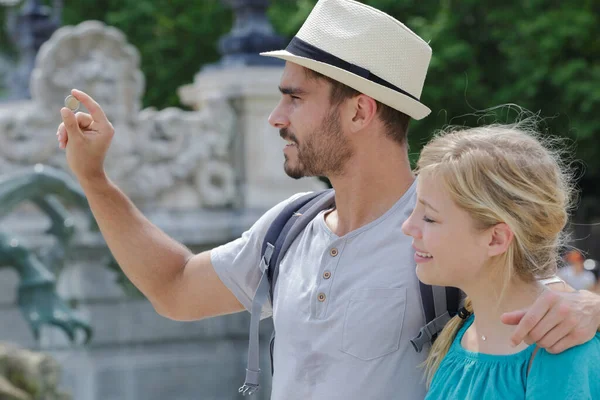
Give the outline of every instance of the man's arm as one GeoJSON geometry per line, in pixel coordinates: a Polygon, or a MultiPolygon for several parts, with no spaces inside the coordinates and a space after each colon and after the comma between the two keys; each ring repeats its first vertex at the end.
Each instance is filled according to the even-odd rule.
{"type": "Polygon", "coordinates": [[[600,296],[588,291],[575,291],[567,285],[559,284],[548,285],[551,289],[544,292],[530,308],[507,313],[502,316],[502,321],[506,324],[517,326],[511,340],[515,346],[524,341],[529,344],[536,343],[551,353],[559,353],[570,348],[584,343],[590,340],[600,328],[600,296]]]}
{"type": "Polygon", "coordinates": [[[82,185],[97,223],[113,255],[131,282],[144,293],[159,314],[172,319],[181,320],[194,320],[207,317],[243,311],[244,308],[228,288],[223,284],[212,266],[209,251],[195,255],[187,248],[171,238],[148,220],[135,206],[118,187],[107,178],[101,177],[93,181],[81,181],[82,185]]]}
{"type": "Polygon", "coordinates": [[[211,263],[209,251],[195,256],[184,246],[168,236],[146,218],[142,214],[120,189],[109,180],[104,171],[104,161],[115,130],[100,106],[89,96],[81,91],[73,90],[72,94],[89,110],[90,114],[82,113],[73,114],[67,107],[60,110],[64,122],[58,127],[57,136],[60,147],[66,150],[67,163],[78,179],[83,188],[97,223],[115,259],[128,277],[144,294],[160,314],[173,319],[189,320],[244,310],[242,306],[231,291],[221,282],[211,263]]]}

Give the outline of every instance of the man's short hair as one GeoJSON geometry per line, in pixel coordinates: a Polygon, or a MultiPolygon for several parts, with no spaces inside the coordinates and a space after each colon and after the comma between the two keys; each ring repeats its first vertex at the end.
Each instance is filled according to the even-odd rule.
{"type": "MultiPolygon", "coordinates": [[[[377,114],[386,128],[386,134],[393,140],[400,144],[405,144],[410,120],[409,116],[376,100],[377,108],[377,114]]],[[[322,79],[327,81],[331,84],[330,101],[335,107],[347,99],[357,96],[362,93],[342,83],[308,68],[304,68],[309,79],[322,79]]]]}

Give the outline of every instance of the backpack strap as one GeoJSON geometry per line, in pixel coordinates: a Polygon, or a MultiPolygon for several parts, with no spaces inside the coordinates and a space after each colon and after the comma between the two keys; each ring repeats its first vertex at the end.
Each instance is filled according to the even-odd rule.
{"type": "MultiPolygon", "coordinates": [[[[334,200],[334,191],[330,189],[324,191],[309,193],[294,200],[284,208],[271,224],[265,236],[261,251],[260,270],[263,272],[254,296],[251,311],[250,331],[247,366],[245,383],[238,391],[244,395],[251,395],[259,389],[260,370],[259,365],[259,326],[262,308],[268,297],[273,301],[273,293],[279,272],[279,263],[292,242],[310,221],[322,210],[332,205],[334,200]]],[[[273,344],[272,336],[271,349],[273,344]]]]}
{"type": "Polygon", "coordinates": [[[267,275],[267,270],[274,248],[271,244],[261,258],[260,267],[263,272],[254,296],[251,308],[251,317],[249,339],[248,357],[245,382],[239,389],[239,393],[251,395],[259,389],[259,379],[260,375],[259,360],[259,323],[263,305],[268,298],[269,286],[267,275]]]}
{"type": "Polygon", "coordinates": [[[416,352],[421,352],[425,344],[429,343],[434,341],[437,335],[458,311],[462,297],[459,288],[434,286],[428,285],[419,281],[421,298],[426,320],[426,325],[421,328],[417,336],[410,340],[416,352]]]}
{"type": "MultiPolygon", "coordinates": [[[[298,207],[292,207],[295,211],[289,216],[275,243],[275,247],[269,267],[270,296],[272,302],[274,298],[274,290],[279,274],[279,265],[285,254],[293,242],[303,229],[322,211],[331,207],[334,203],[334,199],[335,193],[333,189],[328,189],[315,194],[311,193],[304,198],[300,198],[297,204],[293,204],[298,207]]],[[[281,213],[285,216],[288,213],[281,213]]],[[[263,249],[265,248],[265,244],[263,244],[263,249]]]]}

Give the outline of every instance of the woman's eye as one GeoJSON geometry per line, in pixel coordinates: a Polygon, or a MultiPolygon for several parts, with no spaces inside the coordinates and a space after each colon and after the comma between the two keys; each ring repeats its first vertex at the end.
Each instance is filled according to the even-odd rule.
{"type": "Polygon", "coordinates": [[[435,221],[425,216],[423,216],[423,221],[427,223],[434,223],[435,221]]]}

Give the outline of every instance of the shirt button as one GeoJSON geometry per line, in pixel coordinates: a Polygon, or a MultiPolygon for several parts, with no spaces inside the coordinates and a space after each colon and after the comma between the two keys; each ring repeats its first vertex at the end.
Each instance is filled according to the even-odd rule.
{"type": "Polygon", "coordinates": [[[320,293],[318,296],[318,300],[321,302],[324,302],[326,299],[326,295],[324,293],[320,293]]]}
{"type": "Polygon", "coordinates": [[[338,250],[337,248],[333,248],[330,250],[330,254],[332,257],[336,257],[338,254],[338,250]]]}
{"type": "Polygon", "coordinates": [[[331,272],[327,271],[325,271],[323,275],[324,280],[325,279],[329,279],[331,276],[331,272]]]}

